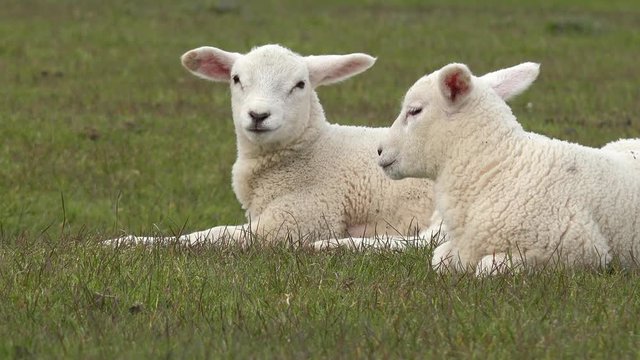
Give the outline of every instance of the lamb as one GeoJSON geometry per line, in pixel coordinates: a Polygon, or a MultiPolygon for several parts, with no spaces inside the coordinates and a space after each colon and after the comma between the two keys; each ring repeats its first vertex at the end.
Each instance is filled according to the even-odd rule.
{"type": "MultiPolygon", "coordinates": [[[[329,55],[303,57],[279,45],[264,45],[244,54],[229,52],[213,47],[200,47],[187,52],[181,58],[183,66],[196,76],[213,81],[230,83],[233,118],[237,142],[237,158],[232,170],[232,187],[246,214],[247,223],[240,225],[224,225],[178,237],[178,242],[190,244],[205,242],[246,244],[255,239],[268,244],[282,239],[305,245],[319,239],[361,237],[388,237],[398,241],[428,227],[433,208],[432,181],[424,179],[409,179],[399,182],[390,181],[377,166],[375,148],[386,130],[379,128],[344,126],[328,123],[315,91],[315,87],[339,82],[364,71],[374,64],[375,59],[367,54],[329,55]]],[[[126,236],[115,240],[116,243],[154,243],[167,238],[126,236]]]]}
{"type": "Polygon", "coordinates": [[[570,267],[605,267],[616,256],[624,267],[633,265],[640,254],[640,179],[632,167],[638,170],[640,139],[622,140],[597,149],[546,137],[523,130],[503,98],[517,95],[531,84],[538,75],[540,65],[531,63],[521,64],[528,72],[503,70],[501,79],[493,83],[474,76],[466,65],[453,63],[420,79],[407,91],[401,111],[379,149],[379,164],[392,179],[411,177],[434,179],[435,206],[447,227],[449,239],[434,250],[432,265],[438,271],[466,271],[474,269],[477,275],[500,273],[513,270],[534,269],[549,263],[558,263],[570,267]]]}
{"type": "MultiPolygon", "coordinates": [[[[315,242],[313,246],[317,249],[340,247],[356,250],[375,249],[395,249],[402,250],[408,245],[416,246],[439,245],[450,239],[451,235],[447,230],[447,227],[438,211],[434,210],[429,223],[431,224],[428,228],[419,233],[419,235],[413,242],[401,241],[397,241],[394,239],[384,239],[385,241],[375,238],[353,238],[333,239],[315,242]]],[[[538,67],[529,63],[525,63],[508,68],[485,74],[482,78],[500,97],[506,101],[525,90],[529,84],[518,84],[504,80],[515,74],[521,74],[521,76],[529,78],[533,81],[538,76],[538,67]]]]}

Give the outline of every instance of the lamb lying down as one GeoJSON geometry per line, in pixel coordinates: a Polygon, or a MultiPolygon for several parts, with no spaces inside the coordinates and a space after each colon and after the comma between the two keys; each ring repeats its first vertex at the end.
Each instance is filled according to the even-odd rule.
{"type": "Polygon", "coordinates": [[[530,71],[504,71],[496,84],[474,76],[464,64],[451,64],[418,80],[409,90],[405,97],[402,110],[379,149],[379,164],[392,179],[411,177],[434,179],[436,210],[442,215],[450,239],[435,249],[431,265],[436,269],[464,271],[475,269],[476,274],[491,274],[522,267],[535,268],[551,262],[578,267],[596,267],[606,265],[616,256],[624,266],[634,265],[640,253],[640,139],[620,140],[598,149],[554,139],[524,131],[503,99],[505,95],[514,96],[528,87],[538,75],[538,64],[527,63],[530,71]]]}
{"type": "MultiPolygon", "coordinates": [[[[529,79],[532,82],[538,76],[539,68],[537,64],[527,63],[489,73],[482,76],[482,80],[490,86],[502,99],[506,101],[525,90],[529,84],[521,84],[522,88],[504,88],[505,84],[505,78],[511,77],[514,74],[520,74],[521,77],[529,79]]],[[[385,239],[381,241],[377,238],[372,238],[353,238],[333,239],[322,241],[318,241],[313,244],[316,249],[323,249],[327,247],[341,247],[359,250],[375,248],[386,248],[399,249],[404,248],[407,243],[406,241],[397,241],[394,239],[385,239]]],[[[439,244],[446,240],[450,235],[444,222],[438,211],[433,211],[430,221],[430,226],[420,232],[417,241],[408,243],[412,245],[424,246],[432,244],[439,244]]],[[[513,87],[518,84],[512,84],[513,87]]]]}
{"type": "MultiPolygon", "coordinates": [[[[203,79],[224,83],[230,88],[233,118],[237,143],[237,157],[232,172],[232,188],[246,213],[247,223],[238,225],[222,225],[177,237],[177,241],[184,243],[235,243],[243,245],[255,240],[266,243],[288,241],[305,245],[320,239],[363,237],[400,247],[414,243],[416,233],[428,227],[433,210],[432,181],[425,179],[409,179],[399,182],[391,181],[376,164],[376,147],[387,129],[336,125],[328,122],[316,92],[317,87],[339,82],[365,71],[374,64],[375,58],[365,54],[301,56],[279,45],[264,45],[244,54],[208,47],[195,48],[182,56],[182,64],[188,71],[203,79]]],[[[110,242],[115,243],[154,243],[171,239],[159,237],[126,236],[110,242]]]]}

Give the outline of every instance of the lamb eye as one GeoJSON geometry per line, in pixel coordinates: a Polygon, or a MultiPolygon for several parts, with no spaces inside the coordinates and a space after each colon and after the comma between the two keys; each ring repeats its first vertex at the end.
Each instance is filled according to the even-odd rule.
{"type": "Polygon", "coordinates": [[[299,81],[295,86],[295,88],[304,89],[305,85],[305,82],[303,81],[299,81]]]}
{"type": "Polygon", "coordinates": [[[416,108],[411,108],[407,111],[408,115],[413,116],[420,114],[422,112],[422,108],[420,107],[416,108]]]}
{"type": "Polygon", "coordinates": [[[238,84],[240,83],[240,79],[238,75],[234,75],[232,78],[232,79],[234,83],[234,84],[238,84]]]}

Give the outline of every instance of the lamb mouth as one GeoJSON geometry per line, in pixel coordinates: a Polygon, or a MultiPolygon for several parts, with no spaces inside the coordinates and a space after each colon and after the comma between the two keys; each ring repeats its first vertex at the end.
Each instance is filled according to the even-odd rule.
{"type": "Polygon", "coordinates": [[[247,132],[248,131],[252,133],[258,133],[256,134],[262,133],[266,133],[272,131],[272,129],[259,127],[250,127],[252,128],[247,128],[247,132]]]}
{"type": "Polygon", "coordinates": [[[385,170],[387,169],[396,162],[396,159],[393,159],[393,160],[385,162],[386,163],[381,163],[380,165],[384,171],[385,170]]]}

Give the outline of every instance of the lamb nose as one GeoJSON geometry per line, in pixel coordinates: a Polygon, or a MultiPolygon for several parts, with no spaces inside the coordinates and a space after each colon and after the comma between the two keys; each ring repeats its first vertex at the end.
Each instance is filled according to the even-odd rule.
{"type": "Polygon", "coordinates": [[[381,156],[382,152],[382,148],[380,146],[377,150],[378,155],[381,156]]]}
{"type": "Polygon", "coordinates": [[[249,114],[253,121],[254,120],[256,122],[260,122],[265,120],[266,119],[270,116],[270,113],[269,112],[257,113],[253,111],[250,111],[249,114]]]}

